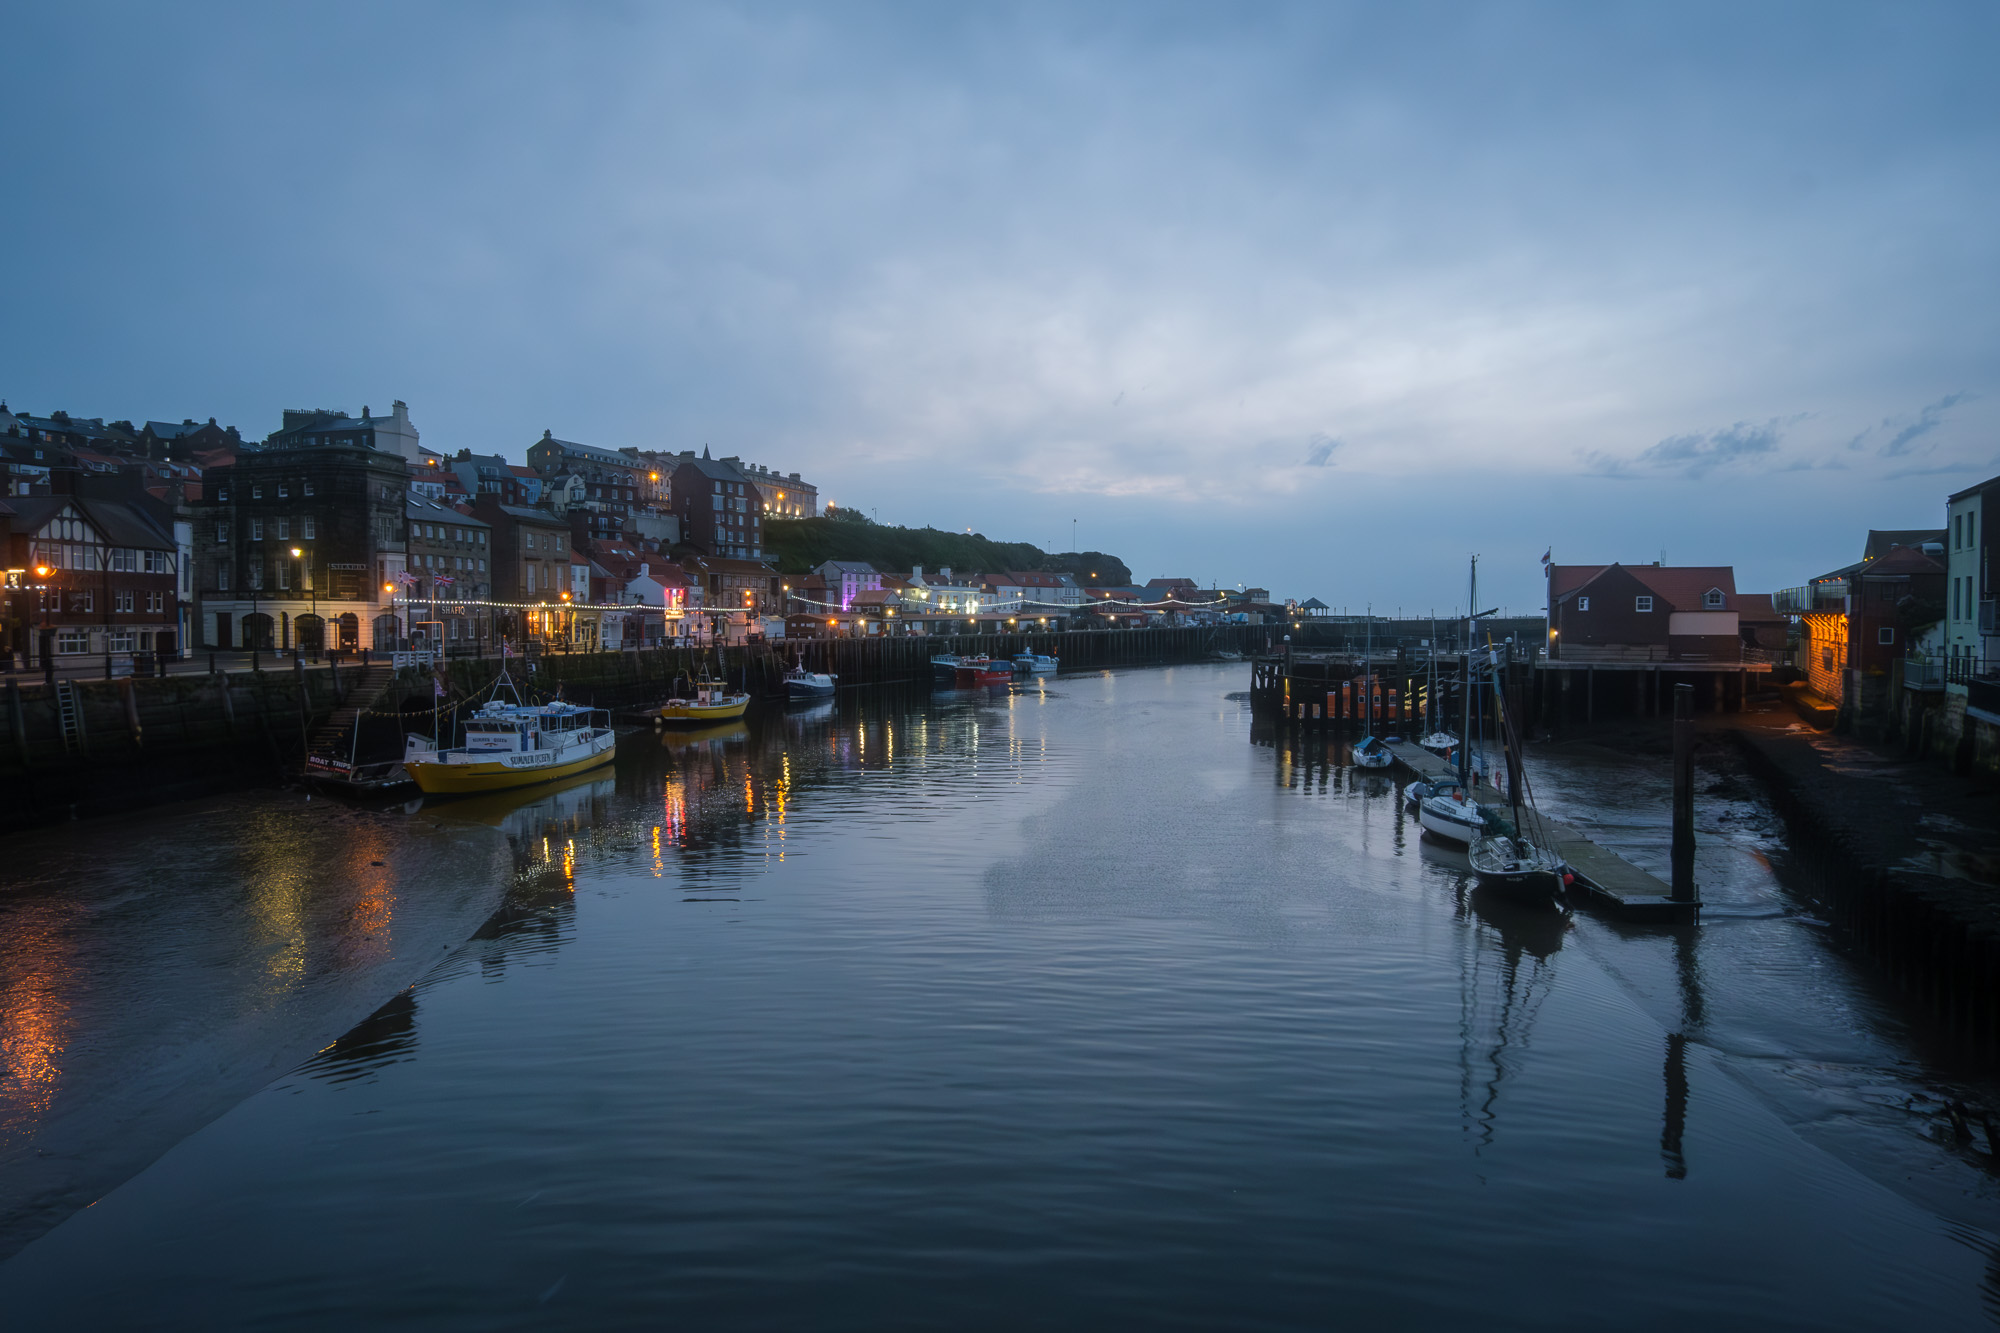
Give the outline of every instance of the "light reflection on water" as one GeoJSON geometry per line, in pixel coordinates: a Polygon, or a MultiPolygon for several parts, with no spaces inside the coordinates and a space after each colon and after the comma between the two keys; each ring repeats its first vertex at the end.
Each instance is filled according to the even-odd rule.
{"type": "MultiPolygon", "coordinates": [[[[423,804],[412,820],[498,826],[516,850],[506,905],[460,951],[333,1045],[0,1271],[0,1297],[31,1326],[81,1320],[449,1327],[1025,1324],[1319,1327],[1330,1321],[1501,1327],[1680,1326],[1693,1319],[1779,1327],[1959,1326],[1983,1310],[1988,1217],[1920,1207],[1882,1184],[1902,1147],[1857,1154],[1813,1134],[1738,1063],[1754,1037],[1796,1065],[1826,1055],[1825,1033],[1762,976],[1821,974],[1810,1000],[1839,996],[1889,1065],[1901,1030],[1816,936],[1757,919],[1677,934],[1527,912],[1477,895],[1461,856],[1420,840],[1391,782],[1347,767],[1342,745],[1257,731],[1239,701],[1242,667],[1061,678],[1014,693],[858,697],[715,731],[628,739],[614,774],[488,801],[423,804]]],[[[1747,909],[1783,895],[1736,864],[1767,865],[1713,836],[1717,892],[1747,909]]],[[[1546,782],[1563,801],[1590,790],[1590,765],[1555,755],[1546,782]]],[[[1629,773],[1626,817],[1646,805],[1629,773]]]]}

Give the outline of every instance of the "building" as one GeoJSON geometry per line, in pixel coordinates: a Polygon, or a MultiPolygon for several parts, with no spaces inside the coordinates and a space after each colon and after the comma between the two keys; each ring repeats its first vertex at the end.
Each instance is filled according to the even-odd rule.
{"type": "Polygon", "coordinates": [[[490,524],[492,600],[520,605],[559,602],[570,586],[570,531],[568,522],[541,508],[504,505],[488,494],[475,498],[473,513],[490,524]]]}
{"type": "Polygon", "coordinates": [[[1947,566],[1945,652],[1953,693],[1963,693],[1970,678],[2000,676],[2000,616],[1996,616],[1996,593],[1989,557],[1988,522],[2000,509],[2000,476],[1948,496],[1946,528],[1940,535],[1947,566]]]}
{"type": "Polygon", "coordinates": [[[288,449],[332,447],[361,447],[399,456],[411,467],[427,467],[438,456],[420,447],[418,432],[410,420],[405,402],[395,400],[389,417],[376,418],[365,405],[358,419],[338,409],[285,409],[280,429],[266,438],[266,449],[288,449]]]}
{"type": "Polygon", "coordinates": [[[594,540],[615,540],[625,538],[633,511],[643,501],[639,490],[650,472],[628,454],[555,438],[546,430],[543,438],[527,450],[529,465],[551,484],[543,499],[559,513],[575,517],[572,526],[578,543],[586,546],[594,540]]]}
{"type": "Polygon", "coordinates": [[[421,615],[443,622],[446,646],[458,641],[480,641],[487,637],[483,628],[486,618],[462,604],[492,600],[491,551],[491,526],[485,519],[437,501],[411,495],[406,502],[406,580],[400,596],[407,604],[421,604],[421,615]]]}
{"type": "Polygon", "coordinates": [[[286,413],[288,426],[273,435],[262,450],[240,452],[233,463],[204,473],[201,503],[190,507],[194,539],[198,642],[205,647],[388,649],[404,636],[393,602],[405,571],[409,461],[403,453],[367,443],[377,437],[366,411],[361,419],[332,413],[286,413]]]}
{"type": "Polygon", "coordinates": [[[1562,661],[1739,662],[1743,660],[1738,601],[1732,567],[1674,567],[1655,564],[1628,566],[1617,565],[1550,565],[1548,573],[1548,657],[1562,661]]]}
{"type": "Polygon", "coordinates": [[[68,493],[10,499],[0,505],[0,531],[10,575],[0,647],[24,662],[148,652],[175,653],[179,647],[178,551],[167,509],[146,496],[117,500],[68,493]]]}
{"type": "Polygon", "coordinates": [[[803,481],[797,471],[784,476],[760,465],[745,465],[743,471],[763,499],[766,516],[770,518],[795,519],[812,518],[818,515],[817,487],[803,481]]]}
{"type": "Polygon", "coordinates": [[[689,575],[701,582],[703,607],[708,614],[745,613],[757,617],[782,614],[784,592],[780,578],[773,566],[762,560],[721,557],[703,557],[682,562],[689,575]]]}
{"type": "Polygon", "coordinates": [[[148,420],[138,432],[137,450],[145,459],[183,463],[190,462],[197,452],[218,449],[236,450],[243,446],[236,428],[220,428],[213,416],[203,425],[189,418],[177,423],[148,420]]]}
{"type": "Polygon", "coordinates": [[[816,567],[813,572],[824,580],[828,601],[835,603],[844,611],[853,607],[857,594],[864,592],[878,592],[882,590],[882,575],[872,565],[862,562],[829,560],[816,567]]]}
{"type": "Polygon", "coordinates": [[[764,507],[761,491],[745,475],[735,459],[710,459],[705,451],[699,459],[690,453],[681,454],[669,482],[683,542],[710,558],[758,561],[764,556],[763,533],[764,507]]]}

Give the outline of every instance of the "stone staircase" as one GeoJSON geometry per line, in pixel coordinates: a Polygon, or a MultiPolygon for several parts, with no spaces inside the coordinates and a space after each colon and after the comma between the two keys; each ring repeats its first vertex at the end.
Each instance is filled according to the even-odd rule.
{"type": "Polygon", "coordinates": [[[394,679],[396,670],[387,663],[373,665],[356,671],[342,701],[309,736],[308,755],[324,755],[345,760],[348,755],[356,719],[377,704],[394,679]]]}

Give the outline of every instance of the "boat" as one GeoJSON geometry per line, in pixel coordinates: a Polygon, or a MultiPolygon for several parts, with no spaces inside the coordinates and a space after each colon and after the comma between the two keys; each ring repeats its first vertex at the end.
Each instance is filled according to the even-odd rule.
{"type": "Polygon", "coordinates": [[[961,686],[973,686],[1010,683],[1014,675],[1012,663],[996,662],[984,655],[961,657],[956,669],[956,683],[961,686]]]}
{"type": "Polygon", "coordinates": [[[1364,737],[1353,745],[1351,752],[1352,763],[1357,767],[1367,769],[1387,769],[1393,761],[1393,755],[1381,738],[1370,735],[1364,737]]]}
{"type": "Polygon", "coordinates": [[[439,749],[435,738],[409,734],[402,768],[425,794],[456,794],[495,791],[572,776],[612,760],[617,741],[607,712],[559,700],[538,704],[523,703],[504,669],[487,700],[464,721],[464,745],[439,749]],[[511,702],[499,697],[503,686],[512,697],[511,702]]]}
{"type": "Polygon", "coordinates": [[[1492,835],[1475,837],[1467,849],[1468,860],[1481,888],[1521,903],[1565,908],[1569,871],[1556,851],[1535,844],[1523,836],[1492,835]]]}
{"type": "Polygon", "coordinates": [[[941,682],[948,683],[955,681],[957,670],[962,660],[958,654],[936,654],[930,659],[934,674],[941,682]]]}
{"type": "MultiPolygon", "coordinates": [[[[1495,811],[1488,822],[1499,826],[1470,842],[1467,857],[1483,891],[1526,904],[1568,912],[1567,890],[1575,878],[1554,844],[1551,827],[1535,808],[1527,777],[1523,741],[1513,710],[1509,707],[1497,661],[1489,649],[1496,729],[1506,770],[1511,823],[1504,822],[1495,811]]],[[[1470,687],[1471,658],[1468,652],[1467,669],[1470,687]]]]}
{"type": "Polygon", "coordinates": [[[1470,797],[1464,785],[1455,781],[1427,783],[1431,791],[1419,797],[1417,805],[1419,826],[1440,840],[1467,847],[1485,832],[1485,821],[1479,804],[1470,797]]]}
{"type": "Polygon", "coordinates": [[[1056,672],[1058,668],[1058,660],[1055,656],[1037,654],[1024,650],[1012,658],[1015,672],[1027,674],[1047,674],[1056,672]]]}
{"type": "Polygon", "coordinates": [[[1418,742],[1421,748],[1440,757],[1449,757],[1459,743],[1458,738],[1441,727],[1420,738],[1418,742]]]}
{"type": "Polygon", "coordinates": [[[724,683],[711,679],[704,670],[702,677],[695,683],[693,697],[679,697],[670,699],[656,711],[659,722],[674,725],[705,725],[743,717],[751,700],[748,692],[732,692],[724,683]]]}
{"type": "Polygon", "coordinates": [[[837,676],[832,674],[807,672],[801,664],[793,667],[783,678],[788,700],[809,700],[829,697],[835,692],[837,676]]]}
{"type": "Polygon", "coordinates": [[[1392,764],[1393,756],[1384,742],[1373,735],[1372,728],[1378,700],[1377,685],[1370,673],[1372,653],[1372,604],[1368,609],[1368,626],[1361,681],[1363,687],[1362,710],[1364,725],[1364,737],[1351,748],[1352,763],[1357,767],[1367,769],[1386,769],[1392,764]]]}

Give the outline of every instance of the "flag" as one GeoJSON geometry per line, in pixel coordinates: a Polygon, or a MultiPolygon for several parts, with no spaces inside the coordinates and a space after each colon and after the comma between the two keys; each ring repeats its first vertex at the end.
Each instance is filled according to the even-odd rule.
{"type": "Polygon", "coordinates": [[[1552,555],[1552,547],[1550,547],[1541,558],[1540,562],[1545,572],[1551,563],[1552,555]]]}
{"type": "Polygon", "coordinates": [[[455,585],[455,578],[451,576],[441,574],[433,576],[432,581],[434,585],[443,586],[455,585]]]}
{"type": "Polygon", "coordinates": [[[414,586],[418,584],[419,580],[416,576],[406,571],[398,571],[395,577],[397,581],[407,586],[414,586]]]}

